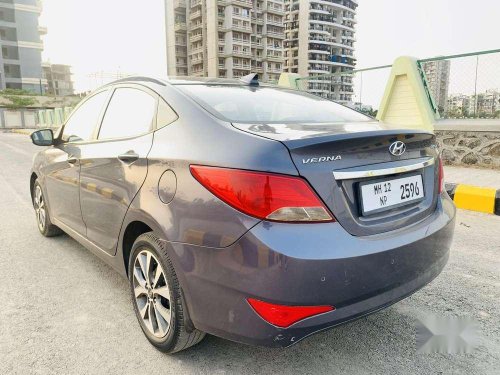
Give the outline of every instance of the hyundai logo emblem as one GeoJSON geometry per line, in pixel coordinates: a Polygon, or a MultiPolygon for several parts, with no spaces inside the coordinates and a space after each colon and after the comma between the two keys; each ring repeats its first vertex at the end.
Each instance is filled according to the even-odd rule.
{"type": "Polygon", "coordinates": [[[391,144],[389,148],[390,153],[395,156],[401,156],[406,150],[406,144],[400,141],[396,141],[391,144]]]}

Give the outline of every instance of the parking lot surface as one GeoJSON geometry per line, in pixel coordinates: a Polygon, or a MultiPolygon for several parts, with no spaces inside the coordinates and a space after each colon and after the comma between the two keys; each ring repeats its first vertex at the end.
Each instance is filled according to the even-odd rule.
{"type": "Polygon", "coordinates": [[[500,364],[500,216],[458,211],[456,234],[449,262],[442,274],[429,285],[409,298],[378,313],[310,337],[288,349],[272,349],[251,347],[209,336],[200,344],[184,352],[171,356],[160,353],[149,344],[139,328],[131,305],[127,281],[66,235],[49,239],[38,234],[29,194],[29,174],[32,157],[37,150],[25,135],[0,132],[0,374],[189,374],[193,373],[228,374],[278,374],[285,373],[308,374],[346,373],[353,374],[498,374],[500,364]],[[471,354],[420,354],[416,352],[416,326],[418,317],[427,313],[442,316],[467,316],[479,321],[480,344],[471,354]]]}

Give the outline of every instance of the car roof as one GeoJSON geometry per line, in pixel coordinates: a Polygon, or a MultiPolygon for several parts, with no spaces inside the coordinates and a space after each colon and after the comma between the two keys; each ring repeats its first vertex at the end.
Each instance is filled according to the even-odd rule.
{"type": "MultiPolygon", "coordinates": [[[[175,85],[199,85],[197,84],[206,85],[229,85],[248,86],[248,84],[238,79],[219,78],[209,77],[191,77],[185,76],[173,77],[159,78],[144,76],[130,76],[109,83],[105,86],[123,83],[135,83],[139,82],[148,83],[155,83],[164,86],[168,84],[175,85]]],[[[259,86],[276,87],[278,86],[274,84],[264,83],[259,82],[259,86]]]]}

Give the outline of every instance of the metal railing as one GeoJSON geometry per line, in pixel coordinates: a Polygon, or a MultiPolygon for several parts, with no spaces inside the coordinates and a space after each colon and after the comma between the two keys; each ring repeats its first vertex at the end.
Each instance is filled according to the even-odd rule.
{"type": "Polygon", "coordinates": [[[421,59],[418,64],[432,104],[435,110],[441,118],[461,119],[466,118],[500,119],[500,49],[491,50],[421,59]]]}
{"type": "MultiPolygon", "coordinates": [[[[500,49],[453,55],[433,57],[418,60],[417,64],[432,107],[440,118],[500,118],[500,49]]],[[[320,69],[312,76],[298,78],[297,82],[302,89],[317,95],[346,104],[371,115],[376,115],[385,91],[392,65],[379,66],[342,72],[322,74],[320,69]]]]}

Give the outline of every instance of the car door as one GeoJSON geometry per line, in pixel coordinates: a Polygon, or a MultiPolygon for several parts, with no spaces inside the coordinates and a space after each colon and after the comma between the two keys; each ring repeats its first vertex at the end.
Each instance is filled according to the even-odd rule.
{"type": "Polygon", "coordinates": [[[81,214],[79,192],[80,180],[80,157],[82,147],[92,141],[98,124],[109,95],[109,90],[102,90],[89,97],[76,108],[64,126],[62,136],[62,142],[46,151],[47,162],[42,172],[45,177],[45,186],[51,215],[80,234],[85,235],[86,229],[81,214]]]}
{"type": "Polygon", "coordinates": [[[147,172],[147,156],[152,146],[153,138],[153,125],[155,120],[158,102],[158,98],[155,93],[139,85],[119,85],[114,88],[112,96],[102,120],[96,142],[87,146],[82,152],[80,162],[81,167],[80,178],[80,197],[82,217],[87,229],[87,238],[109,254],[115,254],[116,247],[122,223],[129,206],[145,180],[147,172]]]}

